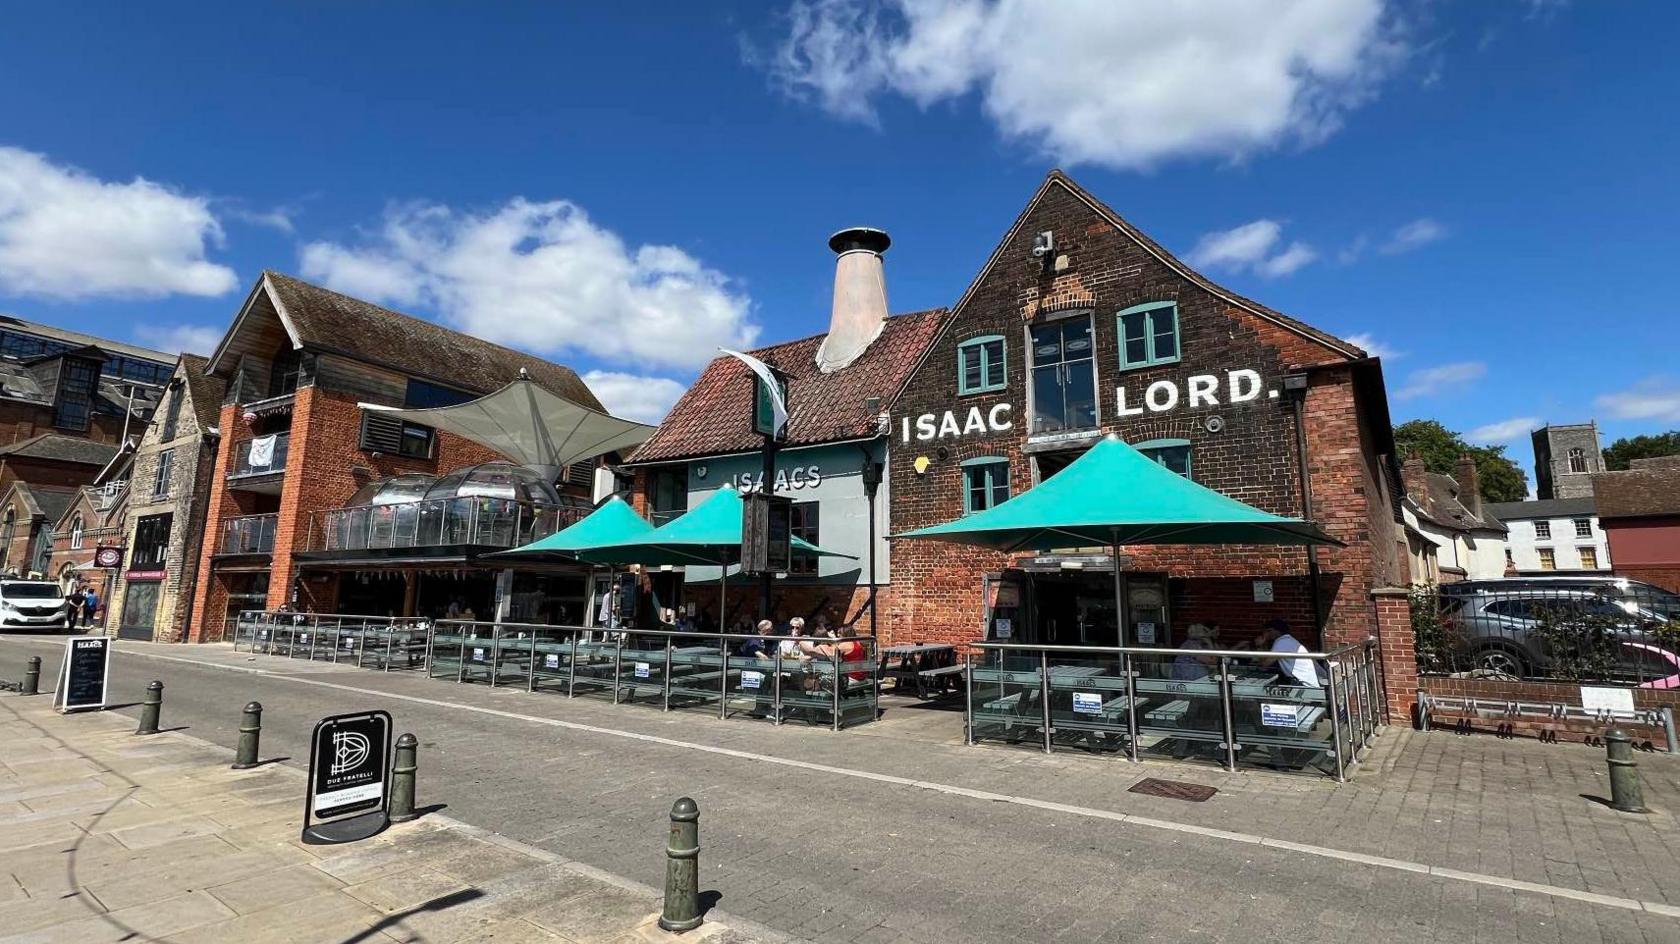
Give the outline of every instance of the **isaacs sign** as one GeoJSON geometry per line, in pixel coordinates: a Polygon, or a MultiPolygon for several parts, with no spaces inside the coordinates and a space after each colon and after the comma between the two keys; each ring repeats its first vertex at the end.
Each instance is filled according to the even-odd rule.
{"type": "MultiPolygon", "coordinates": [[[[1223,377],[1215,374],[1190,375],[1182,384],[1174,380],[1159,380],[1148,384],[1140,393],[1121,384],[1115,390],[1115,415],[1120,418],[1253,402],[1261,398],[1276,399],[1278,390],[1266,388],[1260,373],[1253,369],[1241,368],[1227,371],[1223,377]]],[[[901,439],[904,443],[930,441],[1006,432],[1014,428],[1013,406],[1006,401],[986,406],[971,406],[966,411],[952,410],[900,418],[901,439]]]]}

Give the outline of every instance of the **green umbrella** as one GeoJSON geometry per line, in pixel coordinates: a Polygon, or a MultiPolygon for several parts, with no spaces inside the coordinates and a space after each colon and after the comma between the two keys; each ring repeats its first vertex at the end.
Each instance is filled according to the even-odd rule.
{"type": "Polygon", "coordinates": [[[1112,549],[1115,559],[1114,580],[1118,622],[1124,627],[1124,591],[1119,569],[1119,547],[1140,544],[1195,544],[1342,545],[1309,521],[1270,514],[1209,489],[1167,469],[1110,434],[1054,476],[1035,487],[989,509],[945,523],[892,535],[893,539],[914,538],[950,541],[1008,552],[1105,545],[1112,549]]]}
{"type": "Polygon", "coordinates": [[[623,499],[614,496],[581,520],[551,535],[520,547],[483,556],[575,560],[580,549],[638,538],[654,532],[654,527],[637,514],[623,499]]]}

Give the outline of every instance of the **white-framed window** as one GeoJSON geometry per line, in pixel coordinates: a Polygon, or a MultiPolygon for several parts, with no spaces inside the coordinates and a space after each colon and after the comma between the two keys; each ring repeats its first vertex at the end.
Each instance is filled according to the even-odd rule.
{"type": "Polygon", "coordinates": [[[173,468],[173,448],[159,452],[155,471],[152,492],[152,498],[161,498],[167,496],[170,490],[173,468]]]}
{"type": "Polygon", "coordinates": [[[78,514],[72,518],[70,537],[70,547],[73,549],[82,549],[84,540],[84,521],[82,515],[78,514]]]}
{"type": "Polygon", "coordinates": [[[1536,539],[1544,540],[1548,540],[1552,538],[1550,521],[1534,521],[1534,528],[1536,539]]]}
{"type": "Polygon", "coordinates": [[[1573,520],[1575,536],[1579,538],[1589,538],[1593,536],[1592,523],[1590,518],[1577,518],[1573,520]]]}

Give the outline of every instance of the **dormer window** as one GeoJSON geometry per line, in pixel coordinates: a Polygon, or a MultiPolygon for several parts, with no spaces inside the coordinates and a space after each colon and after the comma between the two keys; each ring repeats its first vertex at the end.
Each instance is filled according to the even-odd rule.
{"type": "Polygon", "coordinates": [[[1158,301],[1138,305],[1122,310],[1117,317],[1121,342],[1120,350],[1121,370],[1179,362],[1181,351],[1178,323],[1177,303],[1173,301],[1158,301]]]}

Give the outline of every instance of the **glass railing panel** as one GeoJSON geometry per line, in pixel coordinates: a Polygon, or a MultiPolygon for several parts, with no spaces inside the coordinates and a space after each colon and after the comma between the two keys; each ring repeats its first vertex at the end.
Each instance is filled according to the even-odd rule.
{"type": "Polygon", "coordinates": [[[1139,738],[1140,755],[1225,764],[1227,760],[1223,683],[1220,660],[1189,649],[1137,655],[1132,659],[1136,673],[1134,710],[1139,738]]]}
{"type": "Polygon", "coordinates": [[[565,695],[569,689],[572,660],[575,651],[574,640],[581,634],[556,628],[535,628],[533,632],[533,651],[532,690],[554,692],[565,695]]]}
{"type": "Polygon", "coordinates": [[[1012,743],[1042,743],[1043,713],[1041,699],[1043,678],[1041,658],[1036,653],[990,650],[977,655],[971,669],[971,684],[969,694],[970,740],[1001,740],[1012,743]]]}
{"type": "Polygon", "coordinates": [[[619,641],[610,637],[614,634],[602,634],[595,639],[580,639],[576,647],[576,663],[572,694],[577,696],[600,695],[609,698],[613,696],[617,682],[619,641]]]}
{"type": "Polygon", "coordinates": [[[715,712],[724,692],[724,673],[729,670],[726,661],[727,649],[720,648],[718,640],[693,640],[673,639],[671,650],[670,706],[674,709],[708,706],[715,712]]]}
{"type": "Polygon", "coordinates": [[[1334,761],[1326,660],[1291,659],[1283,661],[1263,660],[1233,660],[1231,664],[1232,716],[1236,737],[1238,763],[1290,770],[1332,767],[1334,761]]]}
{"type": "Polygon", "coordinates": [[[1050,716],[1053,731],[1052,744],[1105,753],[1124,751],[1128,741],[1128,716],[1133,700],[1129,695],[1120,657],[1116,655],[1071,656],[1064,653],[1048,654],[1050,716]]]}

